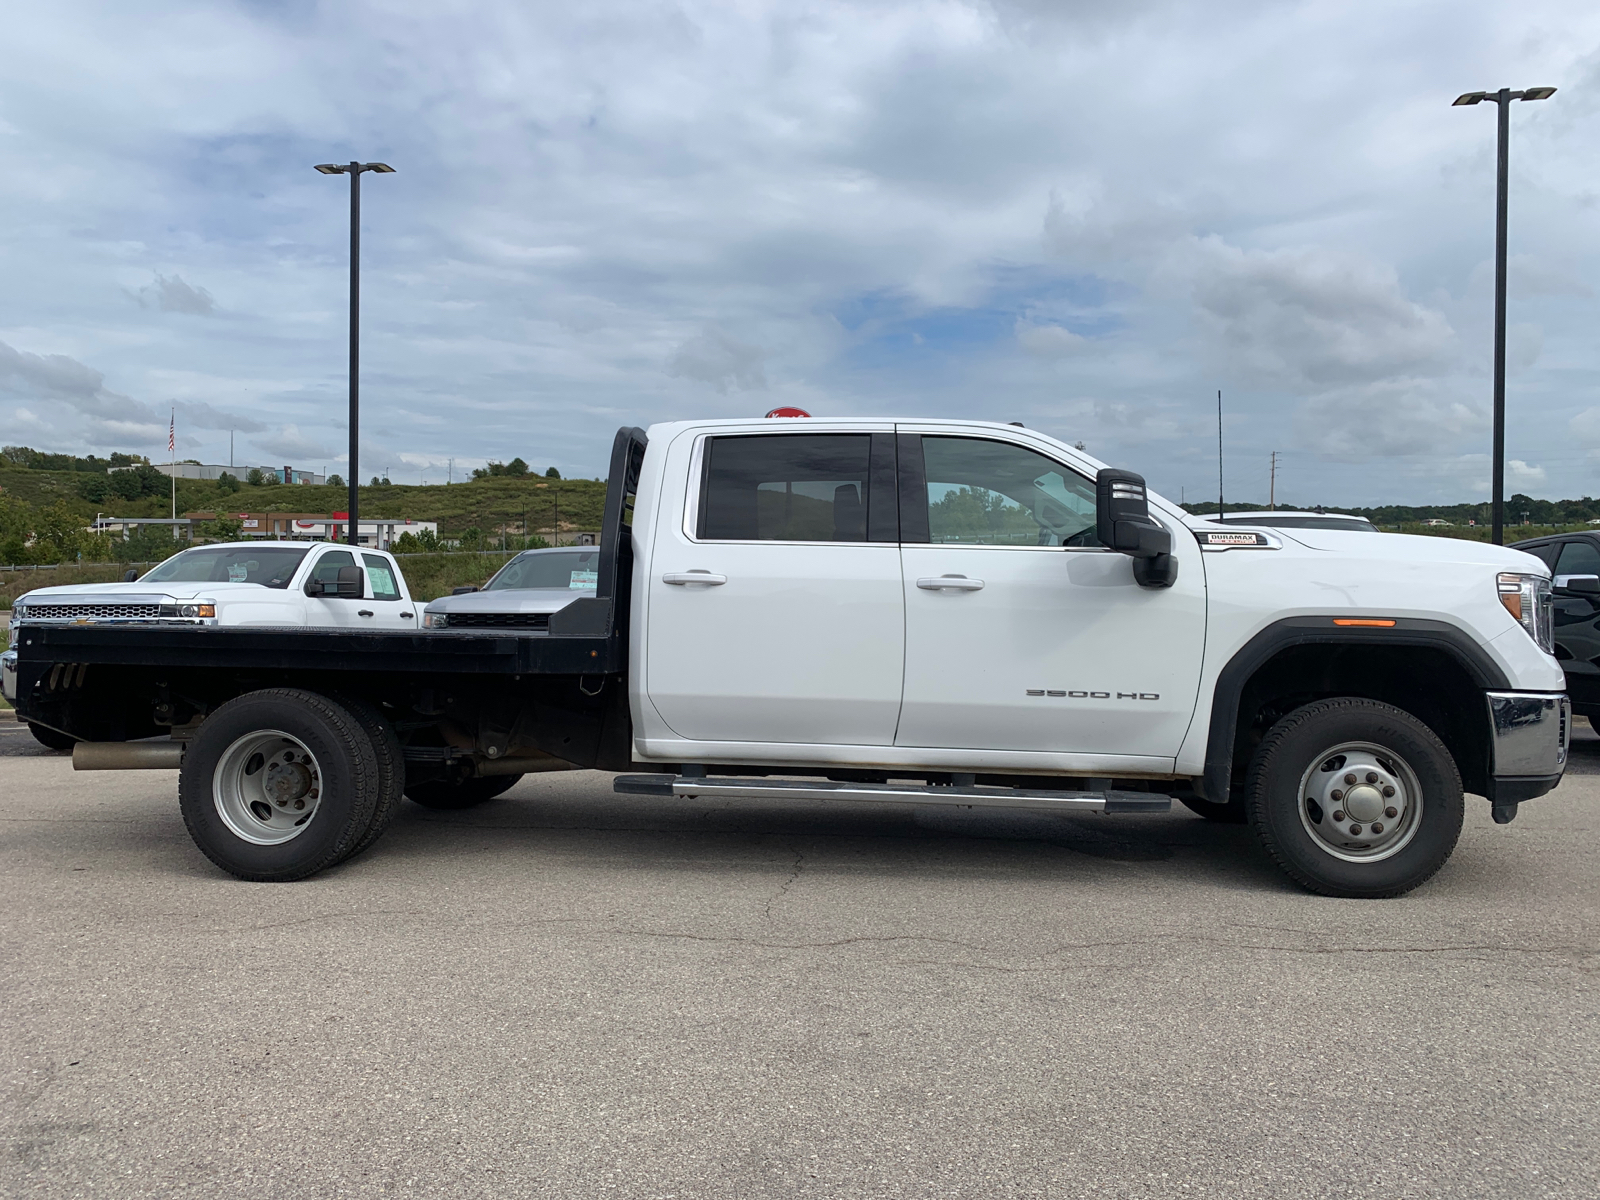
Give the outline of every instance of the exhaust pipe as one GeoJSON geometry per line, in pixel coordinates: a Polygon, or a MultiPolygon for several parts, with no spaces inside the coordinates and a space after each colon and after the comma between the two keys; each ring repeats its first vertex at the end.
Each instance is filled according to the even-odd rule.
{"type": "Polygon", "coordinates": [[[79,742],[73,746],[72,760],[74,771],[150,769],[180,769],[185,743],[174,741],[146,742],[79,742]]]}
{"type": "Polygon", "coordinates": [[[583,769],[574,764],[554,755],[542,754],[535,757],[518,757],[493,760],[481,760],[475,763],[475,775],[480,776],[504,776],[583,769]]]}

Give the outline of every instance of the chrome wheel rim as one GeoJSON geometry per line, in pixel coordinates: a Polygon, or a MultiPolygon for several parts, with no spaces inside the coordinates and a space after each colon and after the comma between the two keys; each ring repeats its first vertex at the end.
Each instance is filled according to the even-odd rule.
{"type": "Polygon", "coordinates": [[[259,730],[236,739],[222,755],[214,772],[213,791],[215,808],[221,820],[238,837],[252,844],[266,846],[283,844],[303,834],[321,802],[323,777],[315,756],[299,739],[279,730],[259,730]]]}
{"type": "Polygon", "coordinates": [[[1344,742],[1329,748],[1316,757],[1301,777],[1297,805],[1302,825],[1317,847],[1337,860],[1361,863],[1379,861],[1397,854],[1417,835],[1423,808],[1422,789],[1414,771],[1404,759],[1390,749],[1368,742],[1344,742]]]}

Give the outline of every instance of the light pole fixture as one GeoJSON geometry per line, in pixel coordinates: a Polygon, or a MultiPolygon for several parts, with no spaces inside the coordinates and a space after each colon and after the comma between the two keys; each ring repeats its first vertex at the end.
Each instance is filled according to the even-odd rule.
{"type": "Polygon", "coordinates": [[[1463,94],[1453,102],[1453,106],[1471,106],[1486,101],[1497,103],[1498,113],[1498,135],[1493,382],[1492,500],[1491,505],[1492,540],[1495,545],[1504,545],[1505,373],[1507,234],[1509,123],[1509,103],[1515,100],[1531,101],[1548,99],[1557,89],[1553,87],[1537,87],[1518,91],[1503,88],[1493,92],[1480,91],[1463,94]]]}
{"type": "Polygon", "coordinates": [[[347,164],[319,164],[314,169],[326,175],[345,174],[350,175],[350,276],[349,299],[349,411],[348,542],[353,545],[359,544],[358,488],[359,484],[358,443],[359,417],[359,260],[360,236],[360,177],[363,172],[394,173],[394,169],[387,164],[351,162],[347,164]]]}

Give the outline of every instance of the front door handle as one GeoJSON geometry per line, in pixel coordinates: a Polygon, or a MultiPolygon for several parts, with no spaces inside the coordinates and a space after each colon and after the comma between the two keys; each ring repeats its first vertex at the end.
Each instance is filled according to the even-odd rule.
{"type": "Polygon", "coordinates": [[[413,618],[414,614],[410,612],[403,612],[398,615],[402,618],[413,618]]]}
{"type": "Polygon", "coordinates": [[[362,617],[371,617],[374,615],[372,610],[358,610],[358,615],[362,617]]]}
{"type": "Polygon", "coordinates": [[[977,579],[970,579],[962,575],[945,575],[936,578],[930,577],[919,578],[916,582],[918,588],[925,590],[942,591],[946,590],[957,591],[979,591],[985,586],[984,581],[977,579]]]}
{"type": "Polygon", "coordinates": [[[671,585],[696,585],[717,586],[727,583],[727,576],[713,573],[704,570],[695,569],[685,572],[670,572],[662,575],[662,582],[671,585]]]}

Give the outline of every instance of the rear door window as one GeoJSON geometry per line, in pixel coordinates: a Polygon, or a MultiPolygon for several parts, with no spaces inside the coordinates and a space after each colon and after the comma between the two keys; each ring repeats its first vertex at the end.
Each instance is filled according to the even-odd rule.
{"type": "Polygon", "coordinates": [[[397,601],[402,598],[395,576],[395,569],[388,560],[379,555],[363,554],[362,557],[366,567],[366,574],[372,599],[382,601],[397,601]]]}
{"type": "Polygon", "coordinates": [[[706,540],[844,542],[867,542],[871,437],[870,433],[730,436],[707,439],[697,536],[706,540]]]}

